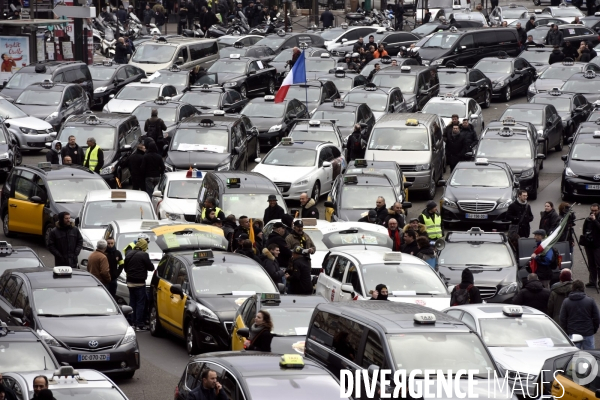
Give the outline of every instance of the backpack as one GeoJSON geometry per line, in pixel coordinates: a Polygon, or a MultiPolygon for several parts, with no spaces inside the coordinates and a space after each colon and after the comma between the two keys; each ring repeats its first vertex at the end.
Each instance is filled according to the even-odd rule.
{"type": "Polygon", "coordinates": [[[454,306],[468,304],[470,303],[470,291],[474,285],[470,284],[466,289],[462,289],[458,284],[452,293],[451,298],[451,306],[454,306]]]}
{"type": "Polygon", "coordinates": [[[149,121],[148,122],[147,132],[146,134],[147,136],[152,138],[156,141],[159,135],[158,134],[158,128],[160,121],[160,118],[153,122],[149,121]]]}
{"type": "Polygon", "coordinates": [[[558,251],[554,248],[553,249],[553,256],[551,261],[549,265],[552,271],[553,270],[557,268],[560,269],[561,267],[562,261],[562,257],[558,251]]]}

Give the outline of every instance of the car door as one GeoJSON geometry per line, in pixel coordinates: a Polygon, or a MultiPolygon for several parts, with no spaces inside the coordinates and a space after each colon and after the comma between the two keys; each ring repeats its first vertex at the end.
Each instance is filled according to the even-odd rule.
{"type": "Polygon", "coordinates": [[[340,295],[342,295],[341,286],[345,279],[347,268],[349,261],[348,259],[338,254],[336,262],[331,272],[331,278],[330,282],[331,286],[328,288],[330,292],[329,296],[324,297],[334,302],[342,301],[344,297],[340,295]]]}
{"type": "Polygon", "coordinates": [[[340,290],[340,301],[351,301],[358,295],[362,296],[363,298],[367,298],[368,288],[364,288],[363,280],[359,268],[353,261],[349,261],[346,274],[342,283],[346,284],[351,285],[353,289],[353,293],[347,293],[340,290]]]}
{"type": "Polygon", "coordinates": [[[455,47],[452,53],[452,60],[458,65],[463,66],[467,66],[472,67],[478,60],[477,54],[479,53],[479,49],[477,48],[476,43],[475,35],[471,34],[467,34],[460,38],[458,43],[455,47]]]}
{"type": "MultiPolygon", "coordinates": [[[[575,381],[584,377],[575,372],[578,366],[584,366],[577,360],[581,359],[585,362],[593,361],[591,355],[583,356],[579,352],[575,354],[563,354],[546,360],[541,371],[544,376],[544,382],[552,382],[551,385],[544,385],[544,395],[552,395],[555,399],[570,400],[581,400],[586,398],[591,399],[596,397],[594,393],[590,395],[587,389],[575,381]]],[[[595,380],[599,379],[596,376],[595,380]]]]}
{"type": "Polygon", "coordinates": [[[332,280],[331,273],[336,264],[337,256],[335,255],[329,254],[323,262],[323,273],[319,274],[315,290],[317,295],[330,300],[332,284],[332,280]]]}
{"type": "Polygon", "coordinates": [[[574,126],[577,127],[581,123],[587,120],[589,114],[593,107],[587,100],[584,96],[580,95],[575,95],[573,99],[573,118],[574,126]]]}
{"type": "Polygon", "coordinates": [[[42,235],[44,206],[47,199],[37,198],[37,189],[35,183],[35,174],[23,169],[19,175],[14,175],[14,180],[11,186],[10,197],[8,200],[8,211],[5,217],[4,223],[8,225],[9,231],[14,232],[33,234],[38,235],[42,235]]]}
{"type": "Polygon", "coordinates": [[[161,197],[153,196],[152,196],[151,200],[154,207],[159,218],[160,218],[160,213],[159,206],[166,194],[165,191],[166,190],[167,178],[165,174],[163,174],[160,179],[156,189],[158,191],[161,193],[161,197]]]}
{"type": "MultiPolygon", "coordinates": [[[[490,90],[487,80],[484,74],[478,70],[474,70],[469,72],[469,83],[470,87],[469,89],[474,95],[466,95],[469,97],[476,98],[479,104],[485,103],[487,94],[490,90]]],[[[490,98],[491,100],[491,93],[490,98]]]]}
{"type": "Polygon", "coordinates": [[[527,91],[529,84],[529,71],[526,64],[524,60],[520,59],[515,59],[513,64],[513,68],[514,77],[516,82],[516,86],[513,86],[513,91],[527,91]]]}
{"type": "Polygon", "coordinates": [[[259,69],[256,61],[253,61],[248,64],[246,83],[248,91],[251,92],[256,91],[261,89],[261,82],[262,76],[259,72],[259,69]]]}
{"type": "Polygon", "coordinates": [[[239,113],[247,103],[249,99],[243,99],[240,93],[236,91],[229,91],[228,94],[229,95],[228,100],[230,103],[230,112],[235,113],[239,113]]]}
{"type": "Polygon", "coordinates": [[[62,101],[61,101],[59,114],[61,119],[65,119],[74,114],[75,105],[74,92],[71,87],[64,88],[63,94],[62,101]]]}
{"type": "Polygon", "coordinates": [[[13,304],[19,292],[19,290],[23,282],[21,278],[6,272],[3,276],[3,281],[4,285],[1,291],[0,302],[0,316],[3,322],[4,320],[9,325],[19,325],[21,324],[12,320],[15,318],[10,315],[10,311],[14,309],[13,304]]]}
{"type": "Polygon", "coordinates": [[[327,192],[331,190],[331,186],[333,182],[333,163],[332,165],[333,155],[330,146],[322,146],[319,151],[318,158],[318,178],[321,183],[321,193],[327,192]],[[330,165],[323,165],[327,162],[330,165]]]}
{"type": "Polygon", "coordinates": [[[232,328],[231,343],[233,351],[239,351],[244,350],[244,344],[245,338],[237,335],[237,330],[243,328],[252,326],[245,323],[250,319],[249,317],[252,308],[254,311],[254,315],[252,315],[252,320],[256,314],[256,299],[253,295],[245,300],[243,304],[239,307],[237,311],[234,319],[234,323],[232,328]]]}
{"type": "MultiPolygon", "coordinates": [[[[365,370],[372,366],[376,366],[381,370],[389,369],[392,364],[387,358],[387,354],[384,350],[383,344],[386,341],[374,330],[369,328],[365,328],[366,340],[360,340],[361,344],[358,351],[359,357],[358,359],[361,367],[365,370]]],[[[369,396],[363,381],[362,381],[360,391],[363,395],[362,399],[369,398],[378,398],[369,396]]],[[[381,384],[378,380],[374,380],[376,385],[375,384],[374,394],[379,393],[381,384]]],[[[353,370],[352,366],[349,370],[353,370]]]]}
{"type": "Polygon", "coordinates": [[[246,158],[246,148],[247,144],[243,135],[241,124],[239,122],[231,127],[230,132],[232,147],[231,145],[232,152],[231,162],[233,169],[238,170],[242,170],[244,166],[243,162],[246,158]]]}
{"type": "Polygon", "coordinates": [[[162,257],[162,259],[157,268],[158,281],[155,285],[156,295],[156,307],[158,320],[160,321],[162,327],[171,332],[181,335],[181,333],[176,328],[176,324],[170,314],[171,308],[171,294],[170,289],[172,284],[171,282],[177,265],[175,258],[168,255],[162,257]]]}
{"type": "MultiPolygon", "coordinates": [[[[417,75],[417,88],[416,103],[416,107],[417,111],[420,111],[428,101],[430,97],[429,94],[428,81],[425,73],[417,75]]],[[[428,70],[426,73],[429,74],[428,70]]]]}
{"type": "Polygon", "coordinates": [[[190,284],[186,265],[180,260],[176,258],[173,258],[173,262],[174,270],[173,277],[171,280],[172,285],[180,285],[183,292],[183,296],[170,293],[168,304],[168,309],[167,313],[172,321],[174,330],[179,334],[183,336],[184,326],[184,319],[185,309],[190,291],[190,284]]]}
{"type": "Polygon", "coordinates": [[[110,93],[117,93],[121,88],[134,81],[134,78],[129,76],[128,72],[127,71],[127,67],[125,66],[126,67],[121,67],[116,73],[114,82],[115,82],[114,86],[110,93]]]}
{"type": "Polygon", "coordinates": [[[475,100],[469,98],[468,105],[468,115],[469,121],[473,126],[478,137],[480,137],[482,130],[482,125],[483,123],[482,118],[482,114],[481,109],[475,100]]]}

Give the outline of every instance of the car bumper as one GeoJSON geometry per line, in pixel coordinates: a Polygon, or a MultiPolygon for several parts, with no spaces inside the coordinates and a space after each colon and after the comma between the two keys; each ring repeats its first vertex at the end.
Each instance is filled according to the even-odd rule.
{"type": "Polygon", "coordinates": [[[72,350],[62,347],[51,347],[52,350],[59,363],[66,363],[76,369],[94,369],[104,373],[125,373],[134,371],[140,368],[140,357],[139,350],[137,346],[137,342],[135,342],[106,351],[100,351],[96,354],[110,354],[110,361],[96,361],[82,362],[78,361],[78,354],[84,354],[88,355],[97,353],[72,350]]]}
{"type": "Polygon", "coordinates": [[[511,223],[505,219],[507,208],[501,209],[500,210],[496,209],[488,213],[468,213],[458,208],[451,208],[446,206],[442,206],[442,211],[441,215],[444,226],[449,228],[452,225],[457,225],[466,224],[479,226],[482,225],[494,225],[500,228],[504,225],[508,226],[511,223]],[[486,218],[467,218],[467,214],[482,215],[486,215],[486,218]]]}
{"type": "Polygon", "coordinates": [[[420,191],[429,190],[430,186],[430,180],[431,172],[429,169],[428,171],[412,172],[404,172],[404,176],[406,177],[407,182],[412,182],[412,187],[408,188],[409,192],[416,191],[420,191]]]}
{"type": "Polygon", "coordinates": [[[222,321],[218,322],[209,321],[198,318],[194,318],[193,322],[196,332],[196,336],[203,351],[229,350],[231,346],[230,332],[230,328],[233,324],[233,321],[222,321]]]}
{"type": "Polygon", "coordinates": [[[593,182],[588,180],[583,179],[574,177],[563,177],[561,188],[563,195],[571,196],[575,196],[583,198],[600,198],[600,190],[594,189],[588,189],[589,185],[600,186],[600,181],[593,182]]]}
{"type": "Polygon", "coordinates": [[[301,193],[312,193],[312,190],[315,183],[314,181],[309,181],[307,184],[299,186],[289,185],[282,186],[278,185],[278,187],[281,193],[283,198],[287,200],[299,200],[301,193]]]}
{"type": "Polygon", "coordinates": [[[19,142],[21,150],[40,150],[45,148],[45,143],[54,141],[52,137],[47,134],[24,134],[20,133],[20,134],[15,135],[19,142]]]}
{"type": "Polygon", "coordinates": [[[505,85],[506,86],[498,87],[493,87],[492,92],[492,98],[499,98],[503,97],[503,93],[507,86],[505,85]]]}
{"type": "Polygon", "coordinates": [[[535,184],[536,180],[534,174],[533,176],[528,178],[522,179],[519,178],[519,185],[520,189],[525,190],[530,194],[534,192],[535,189],[536,191],[535,184]]]}

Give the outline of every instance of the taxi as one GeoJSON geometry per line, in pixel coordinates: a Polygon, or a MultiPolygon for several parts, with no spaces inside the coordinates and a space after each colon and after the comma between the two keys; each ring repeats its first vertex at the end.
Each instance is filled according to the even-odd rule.
{"type": "Polygon", "coordinates": [[[367,133],[371,132],[376,121],[375,115],[367,103],[349,103],[338,99],[331,102],[327,102],[320,104],[311,115],[311,119],[316,120],[333,120],[339,128],[346,143],[348,137],[352,134],[355,124],[360,124],[367,133]]]}
{"type": "MultiPolygon", "coordinates": [[[[148,119],[151,118],[151,113],[153,109],[158,109],[158,117],[163,120],[167,128],[163,133],[164,137],[172,137],[178,124],[187,118],[199,114],[198,110],[193,106],[181,101],[168,100],[164,98],[158,98],[154,100],[142,103],[133,110],[131,114],[136,117],[144,135],[145,124],[148,119]]],[[[160,148],[159,152],[163,150],[160,148]]]]}
{"type": "Polygon", "coordinates": [[[547,359],[542,368],[542,395],[545,397],[551,397],[556,399],[575,400],[580,400],[598,398],[600,387],[598,383],[597,369],[600,362],[600,351],[596,350],[590,350],[582,351],[578,350],[572,352],[561,354],[551,358],[547,359]]]}
{"type": "Polygon", "coordinates": [[[183,70],[177,65],[173,65],[168,69],[159,70],[148,76],[148,80],[153,83],[167,84],[172,85],[176,88],[178,93],[182,93],[187,92],[194,83],[192,80],[192,70],[183,70]]]}
{"type": "Polygon", "coordinates": [[[13,268],[18,264],[18,268],[43,268],[45,265],[34,250],[28,247],[22,246],[13,246],[9,243],[5,241],[0,241],[0,275],[8,269],[13,268]]]}
{"type": "Polygon", "coordinates": [[[317,79],[321,81],[329,81],[333,82],[341,97],[355,87],[367,84],[368,83],[367,76],[353,71],[343,69],[343,67],[336,67],[336,69],[320,75],[317,79]]]}
{"type": "Polygon", "coordinates": [[[448,92],[442,96],[431,98],[423,108],[422,112],[439,115],[442,119],[446,126],[451,124],[452,119],[452,115],[456,114],[459,118],[459,122],[462,124],[463,119],[468,119],[470,123],[473,127],[478,138],[484,128],[484,121],[482,109],[475,99],[464,97],[458,97],[448,92]]]}
{"type": "Polygon", "coordinates": [[[155,188],[152,197],[152,203],[160,219],[168,219],[174,221],[182,221],[195,222],[196,216],[196,206],[197,200],[202,184],[202,171],[197,171],[189,170],[187,171],[179,171],[166,173],[162,175],[158,184],[155,188]]]}
{"type": "Polygon", "coordinates": [[[600,133],[598,130],[599,121],[594,122],[587,122],[580,125],[575,135],[570,147],[569,153],[561,156],[565,168],[562,174],[561,187],[561,196],[563,200],[574,198],[586,198],[590,199],[597,198],[600,194],[600,159],[599,155],[600,147],[600,133]]]}
{"type": "Polygon", "coordinates": [[[131,83],[122,88],[116,95],[112,94],[109,96],[110,100],[104,106],[102,111],[106,113],[124,113],[129,114],[138,106],[146,101],[160,97],[164,97],[170,99],[178,94],[176,87],[168,84],[152,83],[145,77],[138,82],[131,83]]]}
{"type": "Polygon", "coordinates": [[[69,211],[73,220],[83,205],[85,194],[89,191],[110,188],[105,180],[99,175],[90,171],[86,168],[75,165],[54,165],[47,162],[40,163],[36,166],[24,165],[13,168],[2,188],[0,211],[2,216],[4,235],[9,238],[21,233],[42,236],[47,246],[50,232],[55,226],[56,218],[60,212],[69,211]]]}
{"type": "Polygon", "coordinates": [[[109,100],[109,95],[117,92],[129,83],[136,82],[146,77],[146,73],[141,69],[137,67],[125,64],[118,64],[113,62],[113,60],[107,59],[89,66],[90,73],[92,78],[94,91],[93,94],[93,105],[102,106],[109,100]]]}
{"type": "Polygon", "coordinates": [[[317,296],[302,296],[271,294],[263,293],[251,296],[241,304],[235,316],[231,337],[231,349],[235,351],[245,350],[244,343],[249,335],[249,329],[252,325],[256,314],[262,310],[270,313],[272,319],[277,322],[272,329],[273,338],[271,345],[271,352],[282,354],[294,352],[304,355],[304,343],[309,323],[316,305],[325,302],[324,298],[317,296]]]}
{"type": "Polygon", "coordinates": [[[199,79],[197,83],[217,84],[226,88],[237,90],[243,98],[247,98],[249,94],[254,94],[257,92],[263,92],[267,95],[275,95],[276,72],[274,68],[264,63],[259,59],[245,57],[241,57],[240,54],[230,54],[229,58],[223,58],[218,60],[207,70],[207,74],[199,79]]]}
{"type": "Polygon", "coordinates": [[[387,176],[391,181],[395,188],[398,198],[404,193],[403,201],[407,201],[409,192],[408,188],[412,187],[412,183],[407,181],[406,177],[403,173],[401,166],[397,163],[393,161],[383,161],[359,159],[354,160],[349,162],[346,174],[355,174],[380,172],[387,176]]]}
{"type": "Polygon", "coordinates": [[[160,336],[163,332],[185,340],[187,352],[191,355],[203,352],[229,349],[231,341],[230,337],[236,311],[240,303],[255,293],[278,294],[284,285],[276,286],[261,265],[243,255],[225,252],[228,244],[224,236],[179,232],[171,234],[165,234],[157,238],[157,244],[165,253],[153,275],[151,283],[150,331],[153,336],[160,336]],[[214,250],[196,250],[209,248],[214,250]]]}
{"type": "Polygon", "coordinates": [[[175,97],[178,101],[190,104],[196,108],[198,113],[203,114],[214,114],[214,110],[221,110],[227,113],[239,113],[245,107],[249,100],[243,97],[235,89],[227,89],[222,87],[206,85],[190,87],[190,91],[175,97]]]}
{"type": "Polygon", "coordinates": [[[296,141],[301,141],[306,140],[331,142],[342,152],[344,152],[344,141],[336,122],[324,120],[297,120],[289,133],[289,137],[296,141]]]}
{"type": "Polygon", "coordinates": [[[35,330],[50,348],[58,361],[77,368],[82,367],[93,368],[102,372],[119,374],[131,379],[140,365],[140,353],[135,332],[124,317],[133,311],[130,306],[119,306],[97,278],[85,271],[73,270],[69,267],[60,266],[52,268],[9,269],[0,276],[0,287],[5,287],[0,299],[0,319],[6,321],[8,325],[26,325],[35,330]]]}
{"type": "Polygon", "coordinates": [[[511,384],[516,384],[515,393],[520,394],[519,390],[524,390],[523,395],[527,396],[527,390],[530,395],[535,396],[537,384],[541,369],[547,359],[577,350],[575,343],[583,342],[583,337],[579,335],[573,335],[573,342],[553,319],[544,313],[531,307],[513,306],[504,306],[497,304],[469,304],[447,308],[443,311],[448,315],[460,320],[480,335],[496,362],[505,372],[511,384]]]}
{"type": "Polygon", "coordinates": [[[572,136],[581,123],[586,121],[594,108],[583,95],[575,93],[562,93],[559,88],[554,88],[546,93],[536,94],[530,101],[530,103],[543,104],[549,104],[553,105],[561,118],[563,127],[564,136],[565,140],[572,136]]]}
{"type": "Polygon", "coordinates": [[[388,113],[392,113],[407,112],[406,103],[400,89],[396,87],[390,88],[381,88],[372,83],[368,83],[364,85],[356,87],[351,90],[343,97],[343,101],[350,103],[355,103],[359,104],[363,103],[368,104],[376,120],[388,113]]]}
{"type": "MultiPolygon", "coordinates": [[[[49,347],[37,333],[36,331],[26,326],[9,326],[4,322],[0,320],[0,347],[2,354],[0,361],[0,370],[18,372],[36,370],[44,368],[58,368],[59,364],[49,347]]],[[[10,382],[4,374],[3,386],[12,389],[10,382]]]]}

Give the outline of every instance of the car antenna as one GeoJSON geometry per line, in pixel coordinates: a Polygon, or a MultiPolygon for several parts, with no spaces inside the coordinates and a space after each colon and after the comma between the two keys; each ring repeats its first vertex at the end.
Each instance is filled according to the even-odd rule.
{"type": "Polygon", "coordinates": [[[361,238],[364,246],[364,250],[367,250],[367,247],[366,246],[364,234],[363,234],[361,238]]]}
{"type": "Polygon", "coordinates": [[[47,370],[46,359],[45,355],[44,358],[44,370],[47,370]]]}
{"type": "Polygon", "coordinates": [[[140,208],[140,219],[143,219],[143,209],[141,205],[140,208]]]}

